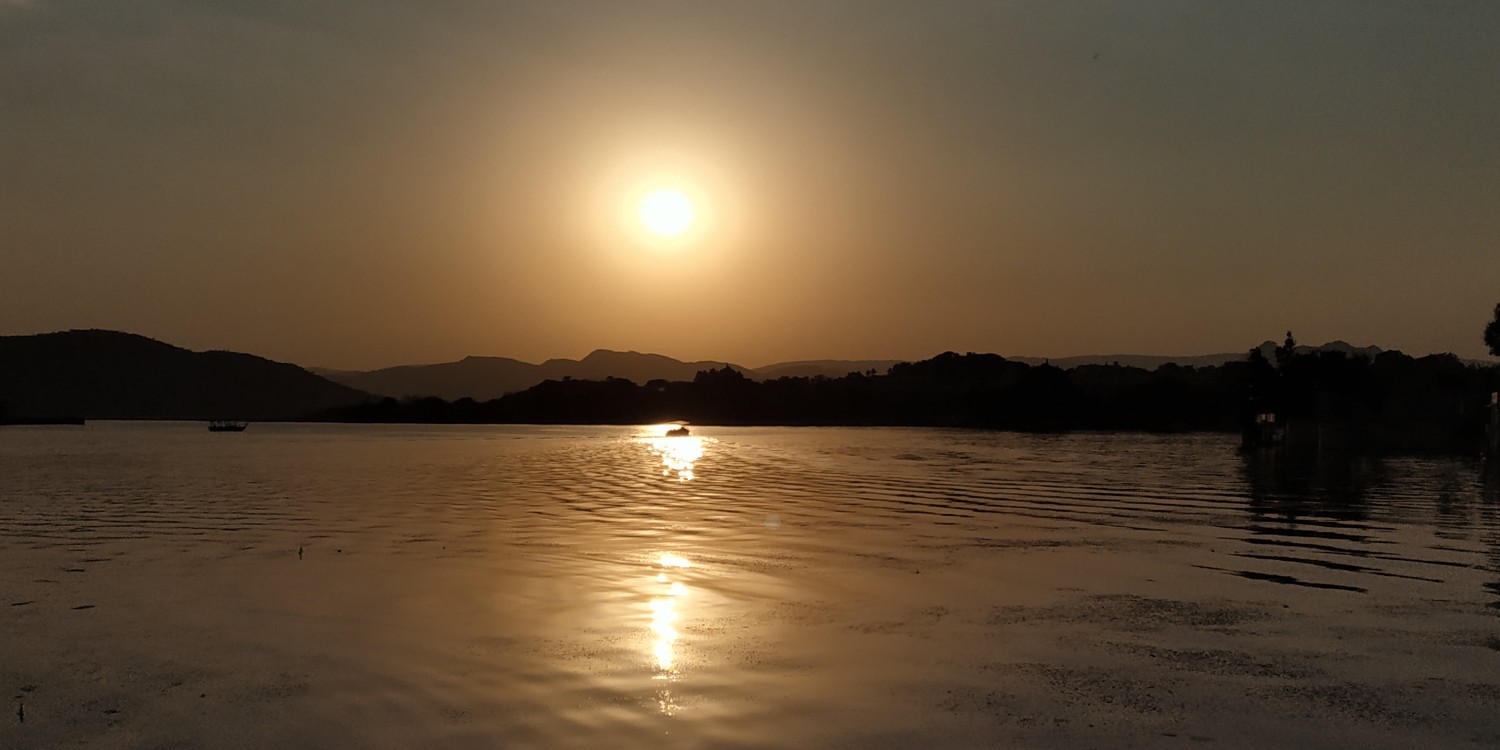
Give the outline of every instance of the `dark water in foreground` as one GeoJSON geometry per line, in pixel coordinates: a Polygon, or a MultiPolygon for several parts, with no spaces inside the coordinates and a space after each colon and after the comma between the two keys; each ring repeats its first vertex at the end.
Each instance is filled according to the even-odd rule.
{"type": "Polygon", "coordinates": [[[1225,436],[1025,435],[902,429],[697,428],[692,439],[657,439],[660,428],[396,427],[255,424],[244,434],[210,434],[198,423],[100,423],[81,428],[0,429],[0,692],[0,748],[37,747],[1109,747],[1497,747],[1500,736],[1500,490],[1469,462],[1441,459],[1291,461],[1242,459],[1225,436]]]}

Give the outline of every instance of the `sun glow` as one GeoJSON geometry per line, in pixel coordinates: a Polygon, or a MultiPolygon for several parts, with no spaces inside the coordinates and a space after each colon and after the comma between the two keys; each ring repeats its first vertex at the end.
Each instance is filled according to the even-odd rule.
{"type": "Polygon", "coordinates": [[[674,272],[697,273],[708,269],[737,247],[743,194],[738,183],[717,156],[706,149],[699,153],[645,148],[632,154],[623,154],[614,165],[601,164],[597,180],[589,189],[585,217],[578,225],[587,229],[597,247],[647,274],[663,270],[662,264],[675,264],[674,272]]]}
{"type": "Polygon", "coordinates": [[[693,203],[682,191],[671,188],[659,188],[648,193],[639,203],[637,213],[639,219],[648,232],[661,238],[672,238],[680,236],[691,228],[694,222],[695,214],[693,203]]]}

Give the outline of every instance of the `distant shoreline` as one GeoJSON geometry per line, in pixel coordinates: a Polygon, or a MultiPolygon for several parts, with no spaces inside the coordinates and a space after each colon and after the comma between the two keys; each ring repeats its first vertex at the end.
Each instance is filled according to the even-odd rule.
{"type": "MultiPolygon", "coordinates": [[[[296,366],[228,352],[192,352],[142,337],[103,330],[28,337],[0,337],[0,422],[74,426],[88,419],[162,419],[407,424],[627,425],[669,422],[755,426],[865,426],[971,428],[1041,434],[1087,431],[1148,433],[1241,433],[1247,445],[1284,445],[1300,450],[1336,450],[1371,454],[1412,453],[1499,454],[1500,415],[1491,403],[1500,386],[1500,368],[1473,366],[1450,354],[1418,357],[1370,348],[1263,343],[1236,360],[1205,366],[1165,364],[1150,370],[1125,364],[1088,364],[1065,369],[1052,364],[1030,364],[993,354],[945,352],[929,359],[830,375],[790,375],[760,380],[728,364],[707,368],[648,355],[597,352],[588,359],[598,378],[563,375],[487,399],[465,396],[448,399],[423,389],[393,391],[414,395],[396,398],[335,383],[296,366]],[[640,365],[648,360],[680,374],[665,378],[640,365]]],[[[491,392],[501,383],[479,372],[491,392]]]]}
{"type": "Polygon", "coordinates": [[[82,417],[73,417],[33,417],[14,419],[0,420],[0,427],[9,426],[80,426],[85,425],[87,420],[82,417]]]}

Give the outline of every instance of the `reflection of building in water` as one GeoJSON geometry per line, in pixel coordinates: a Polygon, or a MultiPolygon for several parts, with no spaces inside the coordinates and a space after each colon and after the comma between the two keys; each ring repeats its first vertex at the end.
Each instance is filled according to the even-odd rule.
{"type": "MultiPolygon", "coordinates": [[[[673,579],[671,573],[691,568],[691,563],[683,557],[670,553],[662,553],[656,562],[660,569],[655,576],[656,594],[649,602],[651,616],[650,629],[653,634],[652,654],[655,672],[654,679],[665,682],[675,681],[679,674],[676,649],[680,634],[677,625],[680,618],[678,605],[688,592],[684,583],[673,579]]],[[[668,689],[664,687],[657,691],[658,708],[661,712],[670,715],[678,709],[668,689]]]]}
{"type": "Polygon", "coordinates": [[[694,479],[694,464],[702,457],[704,450],[704,442],[702,438],[694,436],[669,436],[662,435],[643,439],[651,451],[660,457],[663,476],[674,477],[685,483],[694,479]]]}

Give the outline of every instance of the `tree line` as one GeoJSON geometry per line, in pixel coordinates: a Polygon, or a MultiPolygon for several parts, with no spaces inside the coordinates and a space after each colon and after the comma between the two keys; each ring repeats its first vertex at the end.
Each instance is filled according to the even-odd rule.
{"type": "Polygon", "coordinates": [[[1489,393],[1496,388],[1496,369],[1469,365],[1450,354],[1414,358],[1393,350],[1371,358],[1334,351],[1298,351],[1292,336],[1270,356],[1256,348],[1242,360],[1204,368],[1167,364],[1152,370],[1116,365],[1089,365],[1066,370],[1047,364],[1033,366],[992,354],[948,352],[923,361],[894,365],[886,373],[852,372],[842,377],[786,377],[758,382],[729,367],[700,371],[691,381],[551,380],[491,401],[389,398],[325,412],[321,419],[352,422],[630,424],[674,421],[727,425],[822,425],[955,427],[1039,431],[1103,430],[1235,432],[1247,428],[1259,414],[1274,413],[1287,424],[1314,424],[1343,443],[1372,450],[1476,450],[1483,438],[1489,393]]]}

